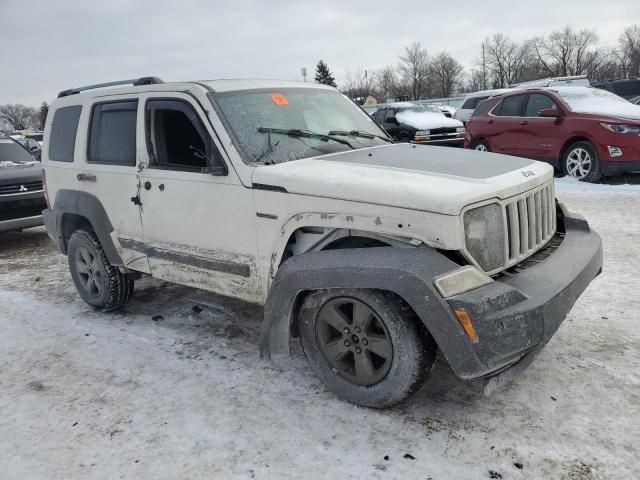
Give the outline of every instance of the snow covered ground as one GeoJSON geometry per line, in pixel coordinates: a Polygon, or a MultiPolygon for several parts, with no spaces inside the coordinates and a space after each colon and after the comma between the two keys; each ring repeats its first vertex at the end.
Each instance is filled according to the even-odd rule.
{"type": "Polygon", "coordinates": [[[54,479],[119,478],[142,479],[284,478],[458,479],[636,479],[640,452],[640,299],[640,185],[589,185],[564,179],[557,181],[557,194],[570,208],[586,216],[604,239],[605,269],[584,294],[547,348],[520,378],[491,397],[483,397],[480,382],[461,382],[440,360],[428,384],[408,403],[386,412],[358,408],[336,400],[312,374],[298,348],[285,364],[261,362],[257,352],[261,308],[193,289],[147,279],[137,283],[135,300],[124,310],[108,314],[97,313],[78,299],[67,270],[65,257],[55,253],[42,228],[0,236],[0,479],[54,479]]]}

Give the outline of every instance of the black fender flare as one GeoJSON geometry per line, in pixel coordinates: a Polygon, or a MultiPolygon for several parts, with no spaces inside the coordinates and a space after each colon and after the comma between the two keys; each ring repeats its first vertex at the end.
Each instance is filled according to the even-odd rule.
{"type": "Polygon", "coordinates": [[[53,228],[54,232],[48,232],[55,240],[60,250],[66,254],[66,244],[67,240],[64,236],[64,214],[72,214],[84,218],[90,223],[102,246],[109,261],[113,265],[122,266],[123,262],[112,240],[110,234],[114,229],[103,206],[97,197],[89,193],[76,190],[61,190],[57,192],[52,210],[52,220],[45,221],[48,230],[53,228]]]}
{"type": "Polygon", "coordinates": [[[278,271],[273,281],[265,307],[260,342],[260,354],[263,359],[270,359],[274,356],[288,355],[291,327],[297,313],[297,300],[301,292],[320,289],[343,288],[355,288],[378,289],[393,292],[407,302],[424,324],[454,371],[461,378],[478,370],[478,366],[482,363],[449,306],[436,290],[433,284],[433,278],[460,267],[434,249],[426,247],[374,247],[372,248],[333,250],[302,254],[286,260],[278,271]]]}

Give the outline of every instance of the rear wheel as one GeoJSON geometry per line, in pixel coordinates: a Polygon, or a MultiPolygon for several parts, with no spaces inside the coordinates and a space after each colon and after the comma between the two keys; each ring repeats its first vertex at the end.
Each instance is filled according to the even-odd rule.
{"type": "Polygon", "coordinates": [[[472,149],[476,150],[477,151],[487,152],[491,152],[491,148],[486,140],[481,140],[477,141],[473,144],[472,149]]]}
{"type": "Polygon", "coordinates": [[[94,307],[106,310],[113,310],[123,306],[131,299],[135,283],[131,277],[123,273],[116,267],[110,264],[102,247],[96,235],[92,230],[83,228],[76,231],[70,237],[68,245],[68,261],[72,278],[81,297],[85,302],[94,307]]]}
{"type": "Polygon", "coordinates": [[[381,408],[392,406],[404,400],[418,389],[425,381],[433,365],[437,348],[434,341],[409,307],[396,296],[387,292],[359,289],[336,289],[312,292],[303,302],[299,315],[301,344],[311,368],[332,392],[344,400],[363,406],[381,408]]]}
{"type": "Polygon", "coordinates": [[[566,174],[579,180],[593,183],[599,181],[602,177],[600,162],[596,150],[590,142],[585,141],[581,141],[575,143],[569,147],[565,153],[563,161],[563,167],[566,174]]]}

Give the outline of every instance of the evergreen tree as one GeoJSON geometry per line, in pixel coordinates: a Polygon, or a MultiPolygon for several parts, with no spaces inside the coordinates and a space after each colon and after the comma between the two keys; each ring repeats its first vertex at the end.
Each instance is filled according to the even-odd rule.
{"type": "Polygon", "coordinates": [[[39,130],[44,130],[45,123],[47,118],[49,107],[50,106],[46,103],[48,102],[43,101],[40,107],[39,111],[37,115],[37,122],[39,130]]]}
{"type": "Polygon", "coordinates": [[[320,60],[316,67],[315,77],[315,81],[319,83],[329,85],[335,87],[337,87],[335,80],[326,63],[322,60],[320,60]]]}

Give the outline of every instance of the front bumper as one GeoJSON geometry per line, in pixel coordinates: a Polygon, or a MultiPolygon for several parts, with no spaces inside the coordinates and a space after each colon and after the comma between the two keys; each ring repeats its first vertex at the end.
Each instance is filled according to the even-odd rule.
{"type": "Polygon", "coordinates": [[[41,212],[46,206],[43,191],[32,191],[34,192],[18,193],[0,196],[0,232],[14,231],[43,225],[41,212]]]}
{"type": "Polygon", "coordinates": [[[524,370],[554,334],[576,301],[589,284],[602,270],[602,244],[599,236],[589,228],[588,223],[577,214],[564,217],[564,237],[561,243],[546,259],[517,273],[504,275],[493,283],[447,299],[448,304],[453,309],[466,311],[474,325],[478,336],[478,342],[473,344],[476,356],[475,368],[465,373],[464,378],[488,377],[498,374],[502,377],[491,382],[494,386],[524,370]]]}
{"type": "Polygon", "coordinates": [[[603,167],[603,171],[605,175],[612,175],[624,173],[640,172],[640,160],[635,161],[605,161],[601,162],[603,167]]]}

